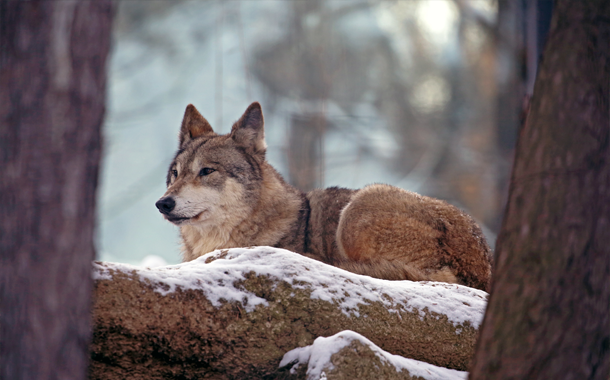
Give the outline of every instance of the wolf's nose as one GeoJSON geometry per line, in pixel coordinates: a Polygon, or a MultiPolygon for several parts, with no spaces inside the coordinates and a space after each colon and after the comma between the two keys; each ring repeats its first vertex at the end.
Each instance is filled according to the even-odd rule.
{"type": "Polygon", "coordinates": [[[168,214],[173,210],[175,206],[175,202],[173,198],[171,197],[167,197],[161,199],[155,203],[156,206],[160,212],[164,214],[168,214]]]}

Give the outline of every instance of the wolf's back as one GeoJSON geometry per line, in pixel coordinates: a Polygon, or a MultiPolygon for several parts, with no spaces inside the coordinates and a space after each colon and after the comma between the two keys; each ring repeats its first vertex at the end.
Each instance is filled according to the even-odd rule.
{"type": "Polygon", "coordinates": [[[491,252],[479,228],[472,218],[446,202],[423,196],[388,185],[375,184],[356,191],[347,189],[331,188],[324,190],[316,190],[308,194],[311,207],[311,215],[309,225],[309,255],[352,272],[390,280],[437,281],[454,282],[486,290],[491,276],[491,252]]]}

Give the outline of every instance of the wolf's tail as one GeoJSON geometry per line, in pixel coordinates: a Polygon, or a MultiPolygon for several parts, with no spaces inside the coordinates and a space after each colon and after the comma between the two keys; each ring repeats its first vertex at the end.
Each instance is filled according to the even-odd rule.
{"type": "Polygon", "coordinates": [[[383,259],[374,259],[376,260],[358,261],[360,262],[350,261],[344,261],[335,265],[343,269],[354,273],[382,279],[391,280],[429,281],[434,279],[431,276],[407,264],[383,259]]]}

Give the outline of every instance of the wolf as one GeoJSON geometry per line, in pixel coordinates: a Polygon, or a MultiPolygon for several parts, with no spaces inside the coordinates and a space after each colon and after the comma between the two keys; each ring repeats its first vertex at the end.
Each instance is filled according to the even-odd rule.
{"type": "Polygon", "coordinates": [[[287,183],[267,161],[263,114],[260,103],[254,101],[233,125],[230,134],[217,135],[206,120],[191,103],[186,108],[179,134],[179,148],[169,168],[166,179],[167,191],[155,204],[168,222],[179,226],[183,244],[183,261],[189,261],[217,249],[265,245],[287,249],[355,273],[388,280],[436,281],[461,284],[487,291],[490,285],[492,254],[480,228],[472,218],[448,203],[385,184],[373,184],[358,190],[335,187],[314,190],[305,194],[287,183]]]}

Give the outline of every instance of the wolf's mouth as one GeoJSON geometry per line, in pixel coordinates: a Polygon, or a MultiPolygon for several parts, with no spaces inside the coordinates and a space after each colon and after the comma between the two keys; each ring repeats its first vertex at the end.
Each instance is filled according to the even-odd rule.
{"type": "Polygon", "coordinates": [[[208,210],[205,210],[191,217],[173,217],[169,215],[164,215],[165,217],[168,221],[177,225],[181,224],[185,221],[190,220],[198,220],[201,215],[208,210]]]}
{"type": "Polygon", "coordinates": [[[167,216],[166,214],[165,218],[170,222],[176,224],[180,224],[184,221],[189,219],[191,218],[183,217],[175,217],[167,216]]]}

